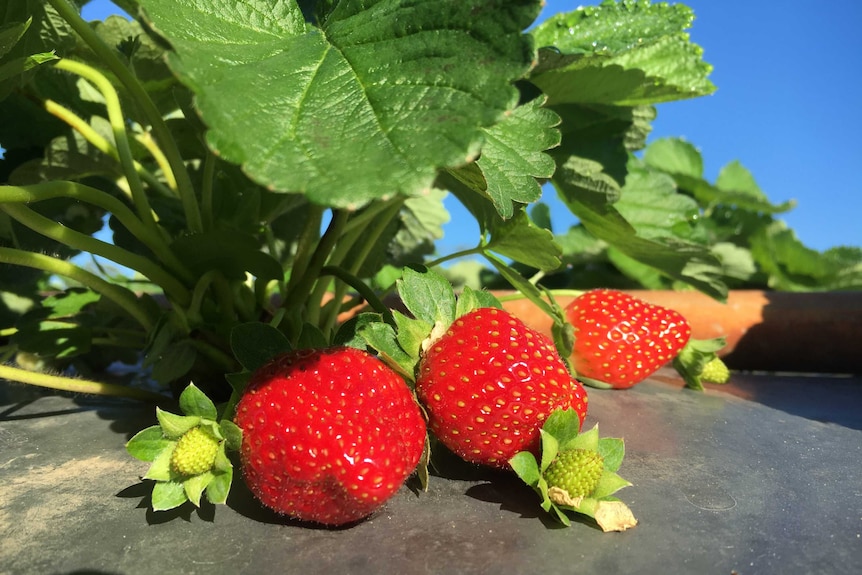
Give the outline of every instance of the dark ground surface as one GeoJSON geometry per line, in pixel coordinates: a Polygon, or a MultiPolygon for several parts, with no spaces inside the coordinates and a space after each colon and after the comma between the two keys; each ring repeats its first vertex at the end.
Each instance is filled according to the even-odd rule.
{"type": "Polygon", "coordinates": [[[153,407],[128,402],[52,395],[0,381],[0,574],[96,573],[115,574],[185,573],[418,574],[438,573],[539,574],[576,573],[749,574],[856,573],[862,563],[862,377],[735,374],[732,384],[699,393],[682,389],[682,383],[669,370],[626,392],[591,390],[588,427],[599,421],[602,435],[624,437],[628,454],[619,473],[635,484],[619,493],[641,523],[627,532],[604,534],[588,522],[558,529],[544,516],[532,491],[505,474],[457,473],[448,478],[434,477],[426,494],[405,487],[375,516],[348,529],[311,529],[262,510],[237,480],[227,506],[156,513],[147,510],[149,486],[138,480],[148,465],[128,457],[123,444],[134,432],[155,422],[153,407]]]}

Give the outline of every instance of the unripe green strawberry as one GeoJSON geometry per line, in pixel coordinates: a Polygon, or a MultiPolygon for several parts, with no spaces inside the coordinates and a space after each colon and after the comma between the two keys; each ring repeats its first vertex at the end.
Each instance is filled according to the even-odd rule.
{"type": "Polygon", "coordinates": [[[603,472],[604,460],[598,452],[585,449],[572,449],[560,452],[545,472],[545,478],[549,487],[555,487],[566,490],[571,498],[585,497],[591,494],[595,489],[603,472]]]}
{"type": "Polygon", "coordinates": [[[702,381],[718,384],[724,384],[728,382],[730,377],[730,372],[726,365],[718,356],[706,363],[701,374],[702,381]]]}
{"type": "Polygon", "coordinates": [[[199,426],[188,430],[180,439],[171,457],[171,467],[176,473],[186,476],[198,475],[210,470],[214,463],[218,450],[219,441],[199,426]]]}

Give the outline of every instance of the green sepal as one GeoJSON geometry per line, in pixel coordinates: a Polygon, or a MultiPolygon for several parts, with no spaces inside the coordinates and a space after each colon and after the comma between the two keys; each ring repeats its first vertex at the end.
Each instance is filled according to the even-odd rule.
{"type": "Polygon", "coordinates": [[[174,481],[165,481],[163,482],[157,482],[154,486],[152,494],[152,507],[154,511],[164,511],[176,508],[185,503],[188,499],[182,482],[174,481]]]}
{"type": "Polygon", "coordinates": [[[189,501],[193,503],[196,507],[200,507],[200,500],[203,493],[215,476],[211,470],[203,473],[189,477],[182,482],[182,484],[185,494],[189,501]]]}
{"type": "Polygon", "coordinates": [[[464,315],[476,309],[485,308],[495,308],[502,309],[503,307],[501,303],[492,293],[485,291],[473,289],[466,285],[456,299],[456,318],[464,315]]]}
{"type": "Polygon", "coordinates": [[[366,341],[367,345],[377,351],[379,358],[411,384],[414,380],[414,375],[417,358],[405,352],[399,344],[394,328],[389,324],[377,321],[361,325],[357,333],[366,341]]]}
{"type": "Polygon", "coordinates": [[[178,415],[163,410],[157,407],[156,412],[157,419],[161,427],[163,435],[169,439],[178,439],[188,431],[194,427],[198,426],[201,421],[201,417],[197,415],[178,415]]]}
{"type": "Polygon", "coordinates": [[[214,471],[212,480],[208,484],[206,488],[207,499],[214,504],[225,504],[228,497],[233,477],[233,471],[232,467],[222,471],[214,471]]]}
{"type": "Polygon", "coordinates": [[[242,442],[242,429],[230,420],[225,419],[219,422],[219,426],[220,432],[225,441],[224,444],[227,450],[239,450],[242,442]]]}
{"type": "Polygon", "coordinates": [[[226,453],[226,446],[224,441],[219,444],[212,468],[213,472],[223,472],[232,469],[232,464],[226,453]]]}
{"type": "Polygon", "coordinates": [[[418,358],[422,343],[428,336],[434,326],[423,320],[411,318],[396,310],[393,310],[392,314],[397,328],[396,335],[397,342],[404,351],[411,357],[418,358]]]}
{"type": "Polygon", "coordinates": [[[579,376],[578,379],[582,383],[587,386],[599,389],[613,389],[613,386],[611,384],[598,380],[592,378],[588,378],[579,376]]]}
{"type": "Polygon", "coordinates": [[[599,438],[597,450],[604,459],[604,469],[614,472],[618,471],[621,465],[625,455],[625,448],[624,441],[619,438],[599,438]]]}
{"type": "Polygon", "coordinates": [[[160,482],[172,481],[181,476],[173,472],[171,465],[171,458],[178,442],[176,441],[170,441],[169,445],[164,448],[155,458],[143,478],[160,482]]]}
{"type": "Polygon", "coordinates": [[[723,337],[706,340],[691,339],[673,360],[673,366],[684,379],[687,388],[699,391],[704,390],[702,375],[705,365],[718,356],[717,352],[725,346],[727,340],[723,337]]]}
{"type": "Polygon", "coordinates": [[[188,416],[198,416],[201,418],[215,420],[218,416],[216,408],[214,404],[194,383],[190,383],[181,394],[179,400],[179,404],[182,412],[188,416]]]}
{"type": "Polygon", "coordinates": [[[534,485],[538,483],[541,477],[539,466],[534,455],[531,452],[523,451],[516,454],[509,460],[509,464],[518,476],[520,478],[529,485],[534,485]]]}
{"type": "Polygon", "coordinates": [[[166,448],[174,443],[174,442],[164,437],[161,426],[155,425],[140,431],[127,442],[126,447],[128,453],[137,459],[143,461],[152,462],[166,448]]]}

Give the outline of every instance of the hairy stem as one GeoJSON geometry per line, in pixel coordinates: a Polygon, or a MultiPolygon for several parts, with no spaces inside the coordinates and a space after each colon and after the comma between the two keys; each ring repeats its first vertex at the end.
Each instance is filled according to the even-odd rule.
{"type": "MultiPolygon", "coordinates": [[[[103,153],[119,161],[119,155],[117,150],[109,141],[96,131],[83,119],[67,108],[52,100],[48,99],[43,103],[46,111],[64,122],[81,135],[89,143],[103,153]]],[[[163,183],[138,162],[134,160],[134,165],[137,172],[144,181],[161,195],[167,197],[176,196],[163,183]]]]}
{"type": "Polygon", "coordinates": [[[120,397],[153,402],[163,402],[171,399],[166,396],[145,390],[122,385],[112,384],[77,378],[73,378],[31,371],[6,365],[0,365],[0,378],[27,384],[69,392],[120,397]]]}
{"type": "Polygon", "coordinates": [[[154,322],[145,308],[137,299],[131,291],[103,279],[96,275],[68,262],[48,256],[14,248],[0,247],[0,263],[4,263],[37,269],[71,279],[110,299],[124,310],[148,332],[152,330],[154,322]]]}
{"type": "MultiPolygon", "coordinates": [[[[349,217],[349,213],[343,210],[335,210],[328,227],[313,253],[306,268],[292,289],[290,289],[283,304],[287,309],[286,317],[293,321],[298,321],[298,313],[308,302],[314,286],[317,281],[321,270],[326,264],[329,257],[338,240],[341,236],[345,225],[349,217]]],[[[295,279],[292,273],[291,280],[295,279]]]]}
{"type": "MultiPolygon", "coordinates": [[[[395,326],[394,319],[391,311],[368,285],[359,278],[343,269],[338,267],[326,266],[321,271],[321,275],[332,275],[351,287],[376,311],[381,314],[385,322],[395,326]]],[[[337,304],[334,309],[338,310],[337,304]]]]}
{"type": "Polygon", "coordinates": [[[193,276],[186,266],[176,257],[160,234],[145,226],[129,208],[118,199],[100,190],[78,183],[63,181],[54,181],[26,186],[0,186],[0,203],[25,203],[36,202],[60,197],[71,198],[92,204],[113,214],[123,226],[154,253],[156,257],[184,281],[191,284],[193,276]]]}
{"type": "Polygon", "coordinates": [[[116,90],[107,78],[97,70],[88,65],[70,59],[62,59],[55,64],[55,68],[73,73],[91,82],[99,91],[105,99],[107,114],[114,136],[117,152],[132,194],[132,198],[139,216],[145,224],[153,229],[158,229],[153,212],[134,163],[125,124],[125,119],[116,90]]]}
{"type": "Polygon", "coordinates": [[[0,205],[2,210],[15,220],[34,231],[70,247],[103,257],[121,265],[137,271],[162,288],[168,296],[182,305],[187,305],[190,299],[190,293],[180,281],[149,259],[116,246],[76,231],[39,214],[31,209],[21,204],[0,205]]]}
{"type": "Polygon", "coordinates": [[[452,253],[445,256],[443,256],[425,264],[426,267],[431,268],[441,265],[443,263],[462,257],[473,255],[483,255],[485,250],[484,246],[477,246],[477,247],[452,253]]]}
{"type": "Polygon", "coordinates": [[[199,233],[203,231],[201,216],[191,179],[177,145],[163,117],[145,89],[135,76],[120,59],[113,48],[103,41],[89,25],[80,16],[77,9],[66,0],[47,0],[61,16],[96,54],[100,59],[120,81],[140,107],[150,124],[155,136],[169,163],[183,204],[187,224],[191,233],[199,233]]]}
{"type": "MultiPolygon", "coordinates": [[[[392,201],[383,203],[383,208],[374,210],[375,216],[365,228],[354,228],[353,234],[345,234],[344,240],[340,243],[339,248],[345,247],[349,250],[358,246],[355,256],[346,270],[348,276],[355,276],[362,267],[388,225],[399,213],[403,204],[404,198],[399,197],[392,201]],[[352,236],[359,234],[356,238],[352,236]]],[[[346,283],[340,283],[336,289],[332,307],[328,313],[324,327],[324,331],[331,330],[335,325],[339,311],[339,306],[346,293],[346,283]]],[[[344,253],[338,253],[338,259],[333,258],[333,262],[336,266],[343,261],[344,253]]],[[[356,287],[352,282],[351,287],[356,287]]]]}
{"type": "Polygon", "coordinates": [[[205,157],[203,167],[203,178],[201,196],[202,197],[201,204],[204,229],[211,230],[214,226],[213,197],[213,192],[216,158],[212,152],[207,151],[205,157]]]}

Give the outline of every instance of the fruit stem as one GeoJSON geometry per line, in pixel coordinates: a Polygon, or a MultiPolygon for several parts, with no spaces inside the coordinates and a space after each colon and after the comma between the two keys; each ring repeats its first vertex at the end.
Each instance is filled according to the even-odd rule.
{"type": "Polygon", "coordinates": [[[149,228],[120,200],[100,190],[79,183],[63,181],[53,181],[25,186],[0,186],[0,203],[28,203],[42,201],[60,197],[71,198],[97,206],[111,213],[133,235],[151,250],[155,256],[183,280],[189,282],[193,280],[192,274],[174,254],[160,234],[149,228]]]}
{"type": "Polygon", "coordinates": [[[0,364],[0,378],[36,386],[77,393],[122,397],[144,401],[155,402],[168,401],[172,399],[164,395],[145,390],[122,385],[113,384],[36,372],[0,364]]]}
{"type": "Polygon", "coordinates": [[[75,74],[95,85],[104,98],[109,122],[111,126],[119,159],[130,187],[134,204],[141,219],[150,229],[157,229],[156,219],[153,212],[139,176],[132,155],[127,132],[125,118],[122,111],[118,94],[108,79],[98,71],[88,65],[69,59],[61,59],[55,64],[55,68],[75,74]]]}
{"type": "MultiPolygon", "coordinates": [[[[545,291],[555,297],[557,296],[568,297],[577,297],[583,294],[584,290],[562,289],[551,289],[545,291]]],[[[516,301],[528,298],[522,292],[515,292],[511,294],[497,296],[497,299],[502,302],[509,301],[516,301]]]]}
{"type": "Polygon", "coordinates": [[[183,305],[187,304],[190,298],[190,294],[183,284],[161,267],[149,259],[93,237],[76,231],[38,213],[22,204],[5,204],[0,207],[6,214],[23,225],[45,236],[70,247],[104,257],[118,264],[137,271],[165,290],[166,294],[183,305]]]}
{"type": "Polygon", "coordinates": [[[434,268],[448,261],[459,258],[477,254],[480,255],[484,254],[484,246],[477,246],[477,247],[455,252],[431,261],[423,265],[429,268],[434,268]]]}
{"type": "Polygon", "coordinates": [[[50,4],[96,54],[125,87],[138,105],[150,123],[156,139],[160,144],[169,163],[181,198],[189,231],[199,233],[203,230],[201,217],[190,176],[174,139],[160,112],[142,85],[135,76],[117,56],[115,50],[104,41],[87,22],[82,19],[77,8],[66,0],[47,0],[50,4]]]}
{"type": "MultiPolygon", "coordinates": [[[[391,310],[384,304],[373,290],[359,278],[343,269],[335,266],[324,266],[321,271],[321,276],[330,275],[335,277],[356,290],[359,294],[373,309],[381,314],[385,322],[395,327],[395,322],[391,310]]],[[[336,315],[339,308],[340,307],[336,306],[336,315]]]]}
{"type": "Polygon", "coordinates": [[[113,301],[123,309],[143,327],[148,332],[153,329],[154,323],[147,310],[135,297],[132,292],[120,286],[107,281],[90,272],[68,262],[42,254],[27,251],[14,248],[0,247],[0,263],[7,263],[41,270],[53,274],[69,278],[78,282],[113,301]]]}
{"type": "MultiPolygon", "coordinates": [[[[65,123],[77,132],[87,141],[103,153],[119,161],[119,155],[117,149],[105,138],[97,132],[84,120],[72,111],[53,100],[47,99],[44,103],[45,110],[65,123]]],[[[134,161],[134,166],[137,172],[148,185],[165,197],[176,197],[174,193],[138,162],[134,161]]],[[[145,138],[136,138],[140,141],[146,145],[145,138]]],[[[152,154],[159,148],[152,149],[148,146],[152,154]]]]}

